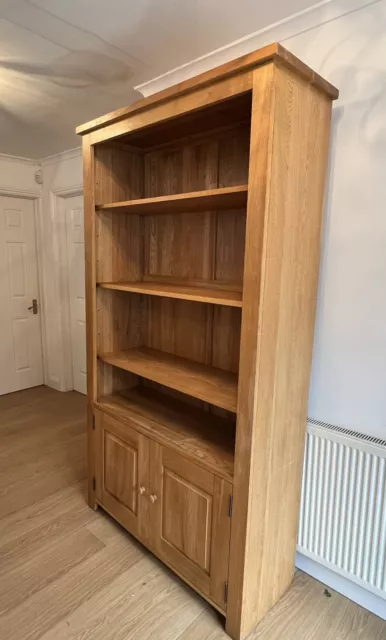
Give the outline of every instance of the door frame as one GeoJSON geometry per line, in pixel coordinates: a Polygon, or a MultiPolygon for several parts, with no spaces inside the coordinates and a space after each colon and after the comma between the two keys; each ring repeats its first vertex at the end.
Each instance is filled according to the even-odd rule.
{"type": "Polygon", "coordinates": [[[50,191],[50,208],[52,213],[54,236],[54,241],[56,241],[58,260],[58,298],[60,306],[60,334],[62,338],[61,351],[62,384],[59,390],[64,391],[74,390],[73,376],[71,320],[68,254],[65,207],[66,199],[75,196],[83,196],[83,184],[78,184],[70,187],[58,189],[54,189],[50,191]]]}
{"type": "Polygon", "coordinates": [[[38,296],[40,309],[39,318],[39,323],[41,335],[43,384],[47,384],[47,346],[45,298],[44,271],[42,261],[42,240],[43,210],[43,199],[41,194],[20,189],[0,188],[0,196],[23,199],[32,201],[35,226],[36,256],[37,263],[38,285],[38,296]]]}

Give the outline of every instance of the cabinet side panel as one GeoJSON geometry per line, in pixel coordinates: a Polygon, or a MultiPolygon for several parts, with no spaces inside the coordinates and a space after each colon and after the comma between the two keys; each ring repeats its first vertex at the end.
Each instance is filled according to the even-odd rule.
{"type": "Polygon", "coordinates": [[[85,267],[86,289],[86,329],[87,351],[87,389],[88,403],[87,414],[88,424],[87,428],[88,440],[88,502],[91,508],[96,508],[96,503],[94,486],[95,468],[95,430],[93,430],[93,402],[96,398],[97,390],[96,355],[96,284],[95,219],[94,178],[94,148],[89,141],[89,136],[84,136],[83,141],[83,165],[84,187],[84,219],[85,241],[85,267]]]}
{"type": "Polygon", "coordinates": [[[103,204],[120,201],[140,198],[143,196],[144,178],[144,158],[140,151],[126,149],[114,143],[106,144],[95,146],[95,205],[103,204]]]}
{"type": "MultiPolygon", "coordinates": [[[[300,492],[319,266],[322,212],[328,152],[331,110],[330,99],[287,69],[273,66],[274,81],[273,132],[267,170],[269,183],[264,208],[264,230],[259,291],[259,310],[254,339],[252,330],[243,324],[241,344],[242,351],[235,475],[235,519],[237,523],[239,496],[246,513],[241,514],[245,531],[232,531],[230,593],[234,610],[227,626],[234,637],[245,637],[277,601],[288,587],[293,575],[299,512],[300,492]],[[245,396],[249,391],[245,371],[254,378],[253,402],[249,404],[245,396]],[[242,581],[238,580],[236,572],[237,556],[243,559],[242,581]],[[243,457],[249,447],[250,467],[245,474],[243,457]],[[251,336],[254,343],[248,348],[257,350],[255,358],[246,353],[251,336]],[[246,506],[244,492],[248,494],[246,506]],[[250,359],[254,360],[252,372],[250,359]]],[[[245,281],[248,282],[250,235],[255,232],[250,227],[247,231],[247,247],[245,281]]],[[[244,290],[244,313],[251,303],[252,290],[248,284],[244,290]]]]}
{"type": "MultiPolygon", "coordinates": [[[[234,483],[234,503],[231,530],[228,600],[226,627],[228,634],[235,639],[241,638],[241,626],[245,621],[243,602],[246,565],[245,555],[251,477],[251,450],[254,430],[253,417],[257,401],[255,392],[261,271],[261,261],[268,182],[268,167],[272,142],[274,87],[274,67],[271,62],[254,72],[252,107],[248,193],[245,250],[241,339],[236,441],[234,483]]],[[[257,557],[250,559],[258,572],[257,557]]]]}
{"type": "Polygon", "coordinates": [[[130,282],[142,280],[142,235],[139,215],[123,215],[112,212],[99,212],[96,216],[96,274],[97,282],[130,282]]]}

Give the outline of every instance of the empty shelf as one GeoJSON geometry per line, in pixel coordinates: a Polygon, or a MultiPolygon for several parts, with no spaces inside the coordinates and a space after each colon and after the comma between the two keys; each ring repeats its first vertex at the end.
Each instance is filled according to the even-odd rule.
{"type": "Polygon", "coordinates": [[[248,189],[247,185],[240,185],[242,186],[229,187],[164,196],[98,205],[95,207],[99,211],[115,211],[121,213],[129,213],[146,215],[177,213],[200,212],[221,209],[236,209],[246,206],[248,189]]]}
{"type": "Polygon", "coordinates": [[[195,462],[205,467],[228,480],[233,481],[235,425],[231,420],[225,419],[159,392],[153,389],[141,386],[121,393],[103,397],[96,403],[96,407],[116,418],[127,422],[130,426],[134,422],[139,431],[165,445],[189,457],[195,462]]]}
{"type": "Polygon", "coordinates": [[[240,290],[230,290],[219,288],[215,288],[192,286],[184,286],[167,283],[145,282],[141,281],[137,282],[111,283],[100,283],[100,287],[114,290],[131,292],[155,296],[181,299],[213,304],[236,307],[242,307],[242,294],[240,290]]]}
{"type": "Polygon", "coordinates": [[[238,382],[236,374],[207,366],[199,363],[154,349],[143,347],[113,353],[101,354],[100,359],[107,363],[181,392],[197,398],[235,413],[237,409],[237,390],[238,382]]]}

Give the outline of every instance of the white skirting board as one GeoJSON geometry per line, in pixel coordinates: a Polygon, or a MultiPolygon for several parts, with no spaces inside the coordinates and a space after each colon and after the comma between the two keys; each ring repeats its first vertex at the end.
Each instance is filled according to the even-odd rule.
{"type": "Polygon", "coordinates": [[[348,579],[340,575],[316,561],[297,552],[296,557],[296,567],[301,570],[310,575],[320,582],[348,598],[359,605],[383,619],[386,620],[386,601],[373,593],[348,579]]]}
{"type": "Polygon", "coordinates": [[[355,433],[346,429],[311,420],[308,424],[305,451],[298,542],[297,566],[301,569],[378,615],[386,619],[386,442],[376,438],[355,433]]]}

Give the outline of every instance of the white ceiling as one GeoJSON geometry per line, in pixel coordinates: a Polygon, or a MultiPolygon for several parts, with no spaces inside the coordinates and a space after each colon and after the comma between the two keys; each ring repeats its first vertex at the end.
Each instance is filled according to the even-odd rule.
{"type": "Polygon", "coordinates": [[[175,67],[315,4],[314,0],[180,0],[0,0],[0,153],[39,158],[78,146],[79,141],[74,132],[75,126],[104,113],[129,104],[141,97],[132,87],[175,67]]]}

